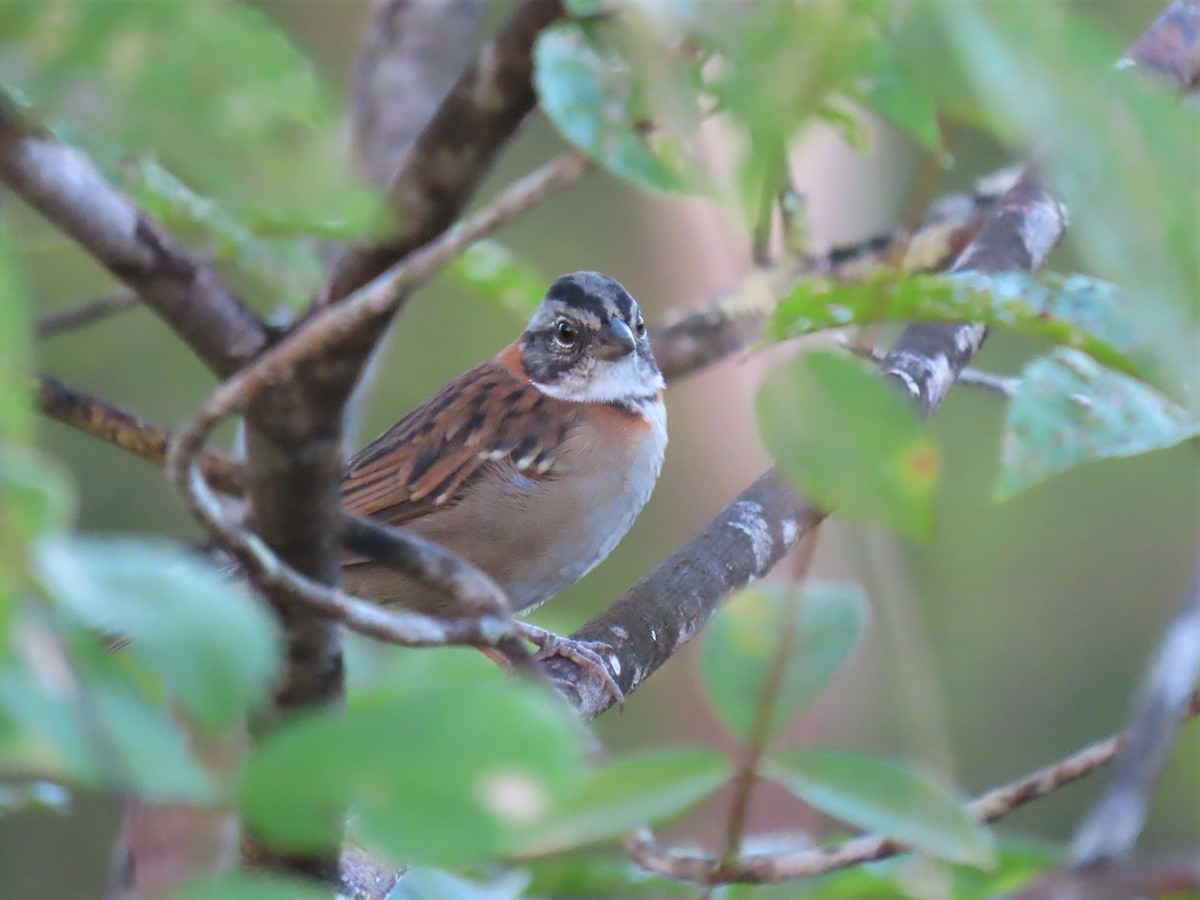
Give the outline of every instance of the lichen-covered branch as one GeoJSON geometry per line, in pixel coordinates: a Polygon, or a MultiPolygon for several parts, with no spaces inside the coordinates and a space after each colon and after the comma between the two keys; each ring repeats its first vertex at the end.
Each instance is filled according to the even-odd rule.
{"type": "MultiPolygon", "coordinates": [[[[613,649],[606,662],[626,696],[700,630],[728,595],[765,575],[824,514],[796,497],[781,476],[774,470],[762,476],[714,519],[705,531],[679,549],[622,597],[574,634],[574,638],[608,643],[613,649]]],[[[1029,271],[1042,263],[1066,226],[1064,209],[1030,177],[1024,177],[1003,196],[957,261],[954,270],[996,271],[1007,268],[1029,271]]],[[[918,408],[930,415],[984,339],[974,325],[936,325],[912,326],[904,332],[885,360],[886,371],[896,373],[913,393],[918,408]]],[[[612,703],[596,680],[567,660],[555,659],[548,666],[551,675],[587,718],[598,715],[612,703]]]]}
{"type": "Polygon", "coordinates": [[[760,271],[760,277],[747,279],[739,289],[717,298],[703,308],[683,314],[652,330],[655,357],[668,382],[689,376],[745,349],[761,336],[762,323],[770,310],[799,279],[815,275],[841,281],[864,280],[899,256],[899,267],[905,272],[931,272],[946,270],[977,234],[986,217],[1013,184],[1015,175],[1009,168],[980,179],[971,193],[952,195],[934,203],[916,230],[901,229],[848,245],[842,245],[802,260],[783,260],[760,271]]]}
{"type": "Polygon", "coordinates": [[[1143,827],[1154,789],[1175,745],[1182,713],[1195,701],[1194,691],[1200,671],[1200,568],[1198,564],[1182,606],[1167,627],[1151,662],[1127,734],[1126,742],[1119,755],[1109,783],[1077,830],[1071,849],[1072,863],[1078,868],[1122,858],[1131,852],[1143,827]]]}
{"type": "MultiPolygon", "coordinates": [[[[605,660],[626,697],[702,629],[727,595],[768,574],[804,534],[808,533],[824,514],[797,498],[778,473],[773,470],[762,475],[719,514],[704,531],[667,558],[625,594],[574,634],[574,639],[604,642],[614,650],[605,660]]],[[[600,683],[569,660],[554,658],[545,665],[550,676],[585,718],[591,719],[611,706],[613,700],[600,683]]]]}
{"type": "MultiPolygon", "coordinates": [[[[951,273],[969,272],[992,273],[1011,271],[1032,272],[1039,268],[1065,231],[1067,220],[1065,208],[1027,172],[1008,193],[997,209],[988,217],[977,236],[954,264],[951,273]]],[[[938,407],[961,372],[979,350],[987,334],[986,326],[974,323],[916,323],[906,328],[881,365],[882,371],[900,382],[923,415],[929,416],[938,407]]]]}
{"type": "Polygon", "coordinates": [[[202,261],[176,241],[166,230],[110,183],[81,151],[65,144],[30,120],[9,94],[0,89],[0,178],[9,188],[67,234],[160,315],[218,376],[228,375],[240,368],[268,344],[268,328],[202,261]]]}

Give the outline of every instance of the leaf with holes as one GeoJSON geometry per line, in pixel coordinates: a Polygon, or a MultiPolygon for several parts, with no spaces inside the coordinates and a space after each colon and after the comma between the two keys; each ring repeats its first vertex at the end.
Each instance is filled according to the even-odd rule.
{"type": "Polygon", "coordinates": [[[986,867],[995,859],[995,841],[986,826],[978,822],[966,808],[966,799],[951,788],[901,762],[863,753],[821,748],[782,752],[768,759],[763,770],[809,804],[846,823],[868,831],[878,831],[921,852],[950,861],[986,867]]]}
{"type": "Polygon", "coordinates": [[[233,724],[260,702],[267,692],[278,661],[276,626],[271,614],[248,592],[205,561],[176,544],[164,540],[123,537],[60,537],[46,538],[36,547],[36,568],[50,596],[80,622],[99,631],[131,639],[127,652],[156,673],[201,725],[216,727],[233,724]]]}
{"type": "Polygon", "coordinates": [[[1008,411],[1003,446],[1003,459],[997,491],[998,498],[1005,499],[1053,475],[1092,460],[1132,456],[1170,447],[1200,435],[1200,421],[1153,389],[1125,375],[1101,367],[1092,359],[1073,350],[1061,349],[1030,364],[1024,372],[1008,411]]]}
{"type": "Polygon", "coordinates": [[[911,405],[893,386],[846,355],[817,350],[775,368],[758,394],[758,423],[766,445],[790,480],[816,503],[851,518],[894,529],[907,536],[924,537],[931,532],[933,499],[942,457],[939,448],[911,405]]]}
{"type": "Polygon", "coordinates": [[[724,606],[707,628],[700,659],[701,673],[708,694],[727,729],[741,740],[749,737],[761,691],[787,617],[795,629],[795,643],[790,652],[769,723],[768,735],[775,735],[820,692],[860,638],[867,620],[866,598],[855,585],[810,584],[804,588],[802,600],[794,596],[797,587],[774,584],[752,586],[724,606]]]}

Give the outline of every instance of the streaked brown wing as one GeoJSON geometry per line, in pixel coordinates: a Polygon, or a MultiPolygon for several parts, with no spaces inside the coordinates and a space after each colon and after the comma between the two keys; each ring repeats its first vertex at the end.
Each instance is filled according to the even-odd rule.
{"type": "Polygon", "coordinates": [[[549,475],[555,452],[568,434],[574,417],[567,405],[546,396],[494,358],[463,373],[350,459],[342,484],[343,505],[350,511],[395,525],[457,503],[475,480],[499,461],[507,459],[529,478],[549,475]]]}

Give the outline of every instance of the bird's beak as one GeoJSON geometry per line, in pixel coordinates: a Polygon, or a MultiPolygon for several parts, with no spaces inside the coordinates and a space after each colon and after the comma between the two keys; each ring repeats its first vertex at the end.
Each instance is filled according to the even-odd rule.
{"type": "Polygon", "coordinates": [[[600,330],[596,345],[596,355],[601,359],[613,361],[624,357],[636,350],[636,341],[632,332],[628,325],[622,320],[614,318],[600,330]]]}

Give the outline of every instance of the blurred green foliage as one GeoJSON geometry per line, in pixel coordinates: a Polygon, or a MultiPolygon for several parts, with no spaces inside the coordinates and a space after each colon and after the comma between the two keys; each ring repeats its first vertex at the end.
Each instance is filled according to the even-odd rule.
{"type": "MultiPolygon", "coordinates": [[[[1193,361],[1196,333],[1195,113],[1162,88],[1112,67],[1121,50],[1083,5],[865,0],[731,4],[701,0],[572,0],[569,19],[538,40],[536,82],[546,116],[562,136],[635,188],[715,196],[753,225],[786,185],[786,155],[812,123],[829,123],[858,144],[870,130],[865,109],[891,122],[949,166],[948,124],[1006,144],[1015,157],[1032,158],[1071,211],[1074,263],[1088,276],[956,278],[885,273],[864,285],[803,282],[780,304],[770,329],[773,339],[891,319],[975,319],[1039,337],[1043,353],[1024,367],[1004,438],[991,448],[1006,495],[1089,461],[1164,449],[1198,433],[1193,361]],[[699,153],[697,133],[712,120],[736,147],[732,165],[718,170],[699,153]]],[[[336,709],[281,724],[229,773],[195,753],[186,735],[231,736],[269,689],[278,654],[272,622],[244,591],[173,543],[74,534],[75,486],[38,447],[27,374],[32,364],[29,299],[19,268],[42,251],[10,224],[0,262],[0,779],[16,785],[0,796],[37,801],[39,780],[145,798],[236,805],[258,832],[288,847],[321,848],[338,830],[335,811],[349,804],[355,837],[419,867],[404,881],[403,896],[674,896],[678,887],[636,870],[612,851],[612,840],[640,824],[666,821],[715,794],[731,773],[727,756],[695,745],[622,754],[597,765],[559,700],[454,653],[401,654],[336,709]],[[109,651],[111,635],[133,638],[129,648],[109,651]]],[[[68,2],[0,4],[0,77],[152,213],[203,250],[262,307],[305,300],[319,284],[321,242],[386,230],[386,215],[341,156],[340,109],[304,54],[261,11],[233,2],[68,2]]],[[[817,352],[777,368],[759,395],[760,424],[769,450],[804,491],[845,516],[920,537],[933,531],[947,500],[936,494],[942,459],[936,438],[877,377],[847,358],[817,352]]],[[[878,755],[810,747],[777,753],[763,769],[808,803],[847,823],[913,842],[938,864],[958,898],[1008,891],[1057,863],[1057,850],[998,842],[969,818],[948,777],[878,755]]],[[[733,737],[748,742],[783,618],[798,629],[774,706],[761,724],[772,737],[815,700],[859,640],[867,615],[856,591],[817,585],[785,604],[785,591],[756,589],[731,602],[712,622],[701,660],[708,700],[733,737]]],[[[528,315],[547,279],[515,249],[484,241],[454,263],[447,275],[503,309],[528,315]]],[[[899,860],[790,886],[721,888],[714,897],[920,897],[899,860]]],[[[294,885],[230,874],[188,887],[184,897],[298,897],[294,885]]],[[[1012,628],[995,609],[997,632],[1012,628]]]]}

